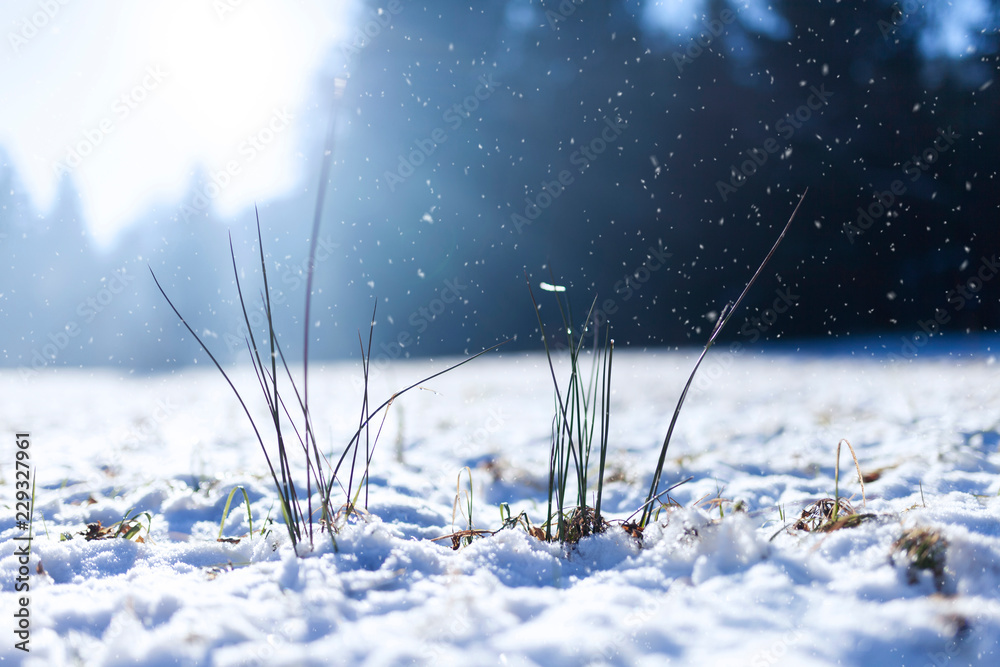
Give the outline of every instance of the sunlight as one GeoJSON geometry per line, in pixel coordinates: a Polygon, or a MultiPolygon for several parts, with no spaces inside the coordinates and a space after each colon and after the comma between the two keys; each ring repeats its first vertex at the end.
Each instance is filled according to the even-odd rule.
{"type": "Polygon", "coordinates": [[[22,26],[9,35],[0,82],[7,90],[20,90],[20,104],[0,108],[0,145],[12,160],[23,185],[41,211],[51,210],[64,177],[78,190],[85,219],[97,245],[108,245],[121,229],[159,204],[157,216],[191,218],[212,211],[226,218],[257,201],[287,192],[298,180],[297,154],[307,109],[316,105],[317,73],[347,33],[349,3],[312,0],[277,5],[229,0],[181,0],[169,3],[103,3],[98,6],[54,2],[46,15],[35,2],[6,3],[0,15],[6,25],[22,26]],[[48,86],[31,85],[44,78],[48,86]]]}

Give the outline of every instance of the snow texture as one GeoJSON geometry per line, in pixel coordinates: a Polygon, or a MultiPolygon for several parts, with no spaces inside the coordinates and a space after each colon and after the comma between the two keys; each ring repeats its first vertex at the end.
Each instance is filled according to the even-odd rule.
{"type": "MultiPolygon", "coordinates": [[[[713,349],[682,413],[663,474],[664,486],[694,476],[669,495],[682,507],[661,512],[640,543],[619,527],[571,546],[541,542],[520,530],[504,530],[454,551],[450,540],[430,541],[469,524],[453,513],[458,473],[471,467],[475,527],[498,529],[500,502],[543,521],[553,399],[543,355],[481,358],[395,401],[372,463],[367,518],[340,527],[335,548],[324,533],[313,552],[297,558],[277,521],[261,536],[266,517],[280,521],[274,490],[249,423],[221,377],[211,369],[139,378],[98,371],[61,371],[26,381],[5,373],[0,419],[9,435],[28,428],[38,483],[30,582],[31,652],[15,651],[9,629],[0,650],[3,663],[27,665],[525,665],[996,665],[1000,650],[1000,374],[992,357],[934,358],[895,363],[802,353],[734,356],[713,349]],[[871,520],[827,534],[785,529],[812,500],[833,496],[836,445],[848,438],[869,481],[866,505],[846,446],[841,455],[840,492],[871,520]],[[945,543],[942,576],[910,566],[893,544],[913,526],[933,530],[945,543]],[[131,508],[152,514],[152,530],[142,544],[125,539],[85,540],[80,533],[91,522],[115,523],[131,508]],[[239,543],[216,542],[223,504],[237,484],[250,494],[255,535],[250,537],[241,493],[236,494],[224,532],[239,543]]],[[[617,353],[605,512],[623,520],[642,504],[673,408],[695,357],[689,352],[617,353]]],[[[334,364],[312,367],[310,393],[317,433],[328,451],[338,454],[358,421],[357,366],[334,364]]],[[[0,573],[6,622],[10,627],[16,576],[13,455],[1,461],[0,573]]],[[[449,362],[396,362],[374,370],[373,395],[380,399],[449,362]]],[[[236,376],[265,426],[267,409],[244,368],[236,376]]]]}

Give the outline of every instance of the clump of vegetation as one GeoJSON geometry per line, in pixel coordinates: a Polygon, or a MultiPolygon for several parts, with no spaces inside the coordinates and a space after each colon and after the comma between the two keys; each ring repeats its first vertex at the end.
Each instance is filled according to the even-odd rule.
{"type": "Polygon", "coordinates": [[[842,439],[838,444],[835,471],[835,493],[833,498],[826,498],[813,502],[805,508],[793,527],[798,530],[810,532],[829,532],[843,528],[854,527],[861,524],[866,519],[873,518],[874,514],[864,514],[858,513],[848,500],[839,496],[839,465],[841,445],[846,443],[853,458],[861,487],[863,502],[866,506],[865,488],[864,490],[865,479],[862,474],[858,460],[852,446],[848,440],[842,439]]]}
{"type": "Polygon", "coordinates": [[[540,288],[555,293],[569,356],[570,374],[565,388],[561,388],[556,374],[551,345],[529,280],[528,289],[537,317],[555,392],[555,405],[549,463],[548,506],[544,532],[544,539],[575,543],[585,536],[604,532],[608,525],[601,512],[604,478],[607,456],[610,413],[611,382],[614,342],[610,337],[610,327],[605,324],[603,344],[601,341],[601,324],[595,320],[589,374],[582,367],[585,362],[584,341],[587,325],[593,319],[596,296],[583,324],[576,329],[568,299],[564,303],[558,296],[566,287],[543,282],[540,288]],[[592,452],[597,455],[598,464],[594,505],[590,507],[587,500],[592,452]]]}
{"type": "MultiPolygon", "coordinates": [[[[602,499],[607,457],[610,414],[611,379],[614,345],[608,324],[602,325],[594,316],[595,298],[583,323],[577,329],[568,300],[558,298],[567,288],[555,284],[542,282],[539,287],[555,294],[569,357],[570,375],[564,388],[558,380],[553,359],[554,342],[550,342],[530,281],[525,274],[530,295],[536,314],[555,392],[555,407],[549,463],[548,510],[544,527],[532,527],[526,516],[507,517],[503,527],[520,526],[540,539],[574,543],[583,537],[604,532],[610,524],[602,514],[602,499]],[[587,356],[583,341],[593,320],[593,348],[589,351],[590,368],[588,373],[583,367],[587,356]],[[598,458],[595,484],[591,484],[591,454],[598,458]],[[596,487],[592,507],[587,496],[591,486],[596,487]]],[[[659,499],[684,481],[661,491],[659,485],[671,437],[684,402],[699,366],[729,320],[761,273],[783,239],[805,197],[804,192],[775,243],[736,301],[725,307],[690,375],[678,401],[663,444],[646,501],[622,525],[626,533],[641,541],[644,528],[665,504],[659,499]],[[635,515],[642,513],[638,521],[632,520],[635,515]]],[[[721,516],[723,500],[718,503],[721,516]]],[[[739,504],[733,511],[744,509],[739,504]]]]}
{"type": "Polygon", "coordinates": [[[830,532],[841,528],[857,526],[862,520],[863,515],[859,514],[846,498],[823,498],[807,505],[793,525],[794,529],[807,532],[830,532]]]}
{"type": "Polygon", "coordinates": [[[905,530],[901,537],[892,544],[891,559],[895,565],[905,567],[910,585],[917,583],[921,572],[932,572],[936,589],[942,590],[945,582],[944,577],[948,541],[937,530],[927,527],[914,527],[905,530]]]}
{"type": "MultiPolygon", "coordinates": [[[[847,498],[842,498],[839,493],[839,465],[841,446],[846,443],[852,455],[861,488],[863,502],[866,506],[865,477],[861,472],[860,465],[852,446],[848,440],[843,439],[838,443],[836,456],[834,497],[822,498],[807,505],[793,524],[786,524],[770,538],[772,540],[790,527],[796,530],[807,532],[830,532],[844,528],[856,527],[865,521],[874,518],[874,513],[859,513],[847,498]]],[[[783,522],[785,518],[783,510],[779,509],[783,522]]]]}
{"type": "Polygon", "coordinates": [[[452,542],[452,548],[456,550],[471,543],[477,537],[495,534],[495,531],[480,529],[475,528],[473,517],[473,486],[471,469],[466,466],[459,472],[456,484],[456,495],[453,507],[453,534],[434,539],[433,541],[450,538],[452,542]],[[456,519],[460,512],[467,521],[468,529],[455,530],[456,519]],[[463,492],[461,488],[462,472],[467,472],[468,480],[468,489],[463,492]],[[461,507],[463,498],[465,507],[461,507]]]}
{"type": "MultiPolygon", "coordinates": [[[[152,517],[149,512],[143,512],[131,517],[133,509],[128,510],[121,520],[108,526],[103,526],[100,520],[87,524],[85,531],[78,532],[86,541],[120,538],[134,541],[138,543],[143,543],[148,539],[151,527],[152,517]],[[140,534],[145,529],[146,539],[140,534]],[[143,516],[146,521],[144,525],[140,520],[143,516]]],[[[64,539],[69,539],[64,535],[64,539]]]]}
{"type": "Polygon", "coordinates": [[[311,550],[314,546],[314,514],[319,513],[320,532],[328,531],[334,549],[337,518],[358,515],[357,501],[362,488],[367,489],[369,467],[382,427],[371,433],[372,420],[381,412],[383,425],[389,408],[395,399],[420,385],[502,345],[504,341],[398,391],[373,410],[369,398],[368,388],[374,314],[373,310],[367,349],[359,331],[363,378],[363,394],[358,427],[334,466],[320,450],[313,426],[309,403],[309,329],[312,288],[320,223],[332,155],[336,116],[334,112],[329,127],[317,194],[306,274],[306,284],[301,387],[293,376],[273,325],[271,300],[259,216],[256,217],[260,264],[263,283],[261,294],[267,328],[265,342],[257,340],[247,312],[231,237],[230,250],[237,291],[248,334],[244,339],[248,354],[267,407],[277,449],[270,450],[242,395],[216,358],[169,298],[150,267],[156,286],[182,323],[209,357],[235,394],[250,422],[264,455],[279,501],[281,513],[293,548],[307,541],[311,550]],[[294,481],[290,453],[301,450],[305,468],[305,488],[294,481]],[[338,485],[345,497],[343,505],[336,501],[334,490],[338,485]],[[342,471],[349,457],[349,467],[342,471]]]}

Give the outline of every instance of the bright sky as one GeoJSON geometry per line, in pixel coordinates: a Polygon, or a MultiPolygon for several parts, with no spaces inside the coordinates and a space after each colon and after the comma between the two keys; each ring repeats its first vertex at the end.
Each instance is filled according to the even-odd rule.
{"type": "Polygon", "coordinates": [[[338,58],[350,31],[356,0],[298,0],[275,3],[258,0],[177,0],[150,2],[59,0],[5,0],[0,6],[0,23],[5,29],[0,55],[0,146],[10,157],[19,179],[40,212],[52,209],[62,175],[72,179],[81,196],[84,216],[98,245],[108,244],[119,230],[157,203],[163,203],[173,215],[194,184],[208,198],[191,202],[191,211],[211,205],[221,216],[232,215],[257,201],[281,194],[296,184],[300,131],[308,105],[317,105],[317,73],[332,53],[338,58]],[[203,178],[216,173],[218,188],[203,178]]]}

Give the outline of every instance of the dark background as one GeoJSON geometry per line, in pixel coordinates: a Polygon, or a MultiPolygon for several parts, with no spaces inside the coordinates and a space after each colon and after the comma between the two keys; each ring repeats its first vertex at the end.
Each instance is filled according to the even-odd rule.
{"type": "MultiPolygon", "coordinates": [[[[937,55],[925,47],[939,3],[774,1],[780,27],[766,31],[739,15],[699,55],[677,65],[698,34],[666,34],[640,21],[641,2],[586,0],[555,22],[561,3],[494,0],[472,3],[404,2],[384,33],[317,82],[317,116],[302,152],[317,175],[334,77],[349,74],[340,109],[336,146],[320,236],[337,246],[316,271],[313,359],[355,356],[375,302],[374,354],[386,358],[469,353],[516,335],[507,349],[540,349],[525,270],[550,324],[559,320],[552,294],[537,290],[541,280],[562,284],[579,321],[595,296],[615,303],[611,324],[618,346],[702,345],[721,306],[738,296],[808,186],[809,193],[790,232],[724,337],[753,346],[780,339],[824,341],[835,346],[880,335],[889,352],[922,347],[921,326],[938,314],[948,337],[994,334],[1000,324],[1000,283],[982,263],[1000,252],[998,177],[1000,88],[997,84],[1000,8],[992,2],[991,28],[975,36],[971,52],[960,58],[937,55]],[[448,136],[410,177],[390,188],[385,175],[438,127],[448,136]],[[843,229],[897,180],[907,189],[863,235],[854,237],[843,229]],[[511,219],[566,169],[574,180],[520,232],[511,219]],[[717,186],[772,137],[781,148],[725,198],[717,186]],[[572,155],[601,134],[606,119],[624,121],[624,130],[580,173],[572,155]],[[914,182],[903,169],[949,127],[959,136],[914,182]],[[467,99],[490,74],[498,87],[455,127],[448,108],[467,99]],[[820,86],[832,95],[790,135],[778,121],[799,109],[820,86]],[[960,304],[951,292],[982,270],[981,290],[960,304]],[[639,274],[651,246],[671,254],[664,268],[639,274]],[[769,317],[778,290],[792,297],[788,312],[769,317]],[[899,5],[921,5],[900,16],[899,5]]],[[[157,292],[145,264],[151,264],[177,305],[224,360],[235,360],[241,319],[226,236],[231,228],[247,294],[259,304],[259,261],[252,213],[235,220],[203,215],[184,221],[173,208],[152,212],[125,234],[111,253],[98,253],[85,242],[75,192],[65,183],[55,212],[40,218],[17,188],[17,175],[0,153],[0,232],[20,241],[0,266],[0,360],[10,368],[105,364],[144,372],[205,359],[157,292]],[[126,292],[89,321],[79,306],[124,267],[126,292]],[[83,330],[62,346],[60,334],[71,321],[83,330]]],[[[301,283],[318,177],[313,175],[300,193],[259,205],[278,331],[290,357],[301,353],[303,289],[301,283]]],[[[713,0],[703,18],[711,23],[731,5],[713,0]]]]}

